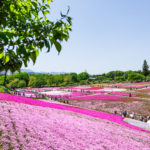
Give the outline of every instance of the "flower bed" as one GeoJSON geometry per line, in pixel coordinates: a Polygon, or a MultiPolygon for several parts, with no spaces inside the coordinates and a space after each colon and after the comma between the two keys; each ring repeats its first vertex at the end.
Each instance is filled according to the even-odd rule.
{"type": "Polygon", "coordinates": [[[138,89],[147,87],[147,85],[132,85],[128,86],[123,86],[123,88],[129,88],[127,89],[134,88],[138,89]]]}
{"type": "Polygon", "coordinates": [[[90,88],[85,89],[87,88],[83,89],[85,90],[99,90],[103,88],[96,87],[92,87],[90,88]]]}
{"type": "Polygon", "coordinates": [[[5,150],[10,149],[18,150],[16,149],[29,150],[75,150],[79,149],[94,150],[104,150],[108,149],[117,150],[137,150],[146,149],[150,148],[150,134],[130,129],[113,123],[105,120],[97,119],[80,114],[72,113],[68,111],[46,108],[38,107],[27,105],[9,102],[0,102],[0,118],[1,122],[0,127],[0,139],[1,148],[5,150]]]}
{"type": "Polygon", "coordinates": [[[118,96],[108,95],[100,94],[96,94],[98,95],[93,95],[83,96],[77,97],[73,97],[70,99],[74,99],[87,100],[114,100],[123,98],[125,97],[118,96]]]}
{"type": "Polygon", "coordinates": [[[47,91],[57,90],[64,89],[64,87],[53,87],[51,88],[30,88],[20,89],[16,89],[19,90],[32,91],[38,92],[47,91]]]}
{"type": "Polygon", "coordinates": [[[150,82],[134,82],[132,83],[126,83],[112,84],[107,86],[110,87],[115,87],[128,88],[132,87],[137,88],[143,88],[147,86],[150,86],[150,82]]]}
{"type": "Polygon", "coordinates": [[[20,93],[19,96],[30,97],[36,97],[37,94],[43,94],[49,97],[72,97],[72,98],[77,96],[88,95],[98,93],[106,93],[118,91],[125,91],[125,89],[109,88],[103,88],[95,87],[91,88],[87,86],[77,86],[79,87],[66,88],[62,87],[64,88],[59,87],[51,88],[35,88],[21,89],[17,89],[18,93],[20,93]]]}
{"type": "Polygon", "coordinates": [[[150,88],[148,87],[149,88],[142,89],[138,89],[138,91],[145,92],[150,92],[150,88]]]}
{"type": "Polygon", "coordinates": [[[89,86],[76,86],[74,87],[69,88],[71,89],[87,89],[92,87],[89,86]]]}
{"type": "MultiPolygon", "coordinates": [[[[112,92],[109,94],[115,95],[128,96],[130,96],[130,93],[118,92],[112,92]]],[[[132,93],[131,96],[134,97],[137,95],[132,93]]]]}
{"type": "Polygon", "coordinates": [[[128,124],[122,121],[123,117],[118,116],[111,114],[104,113],[102,112],[98,112],[96,111],[83,109],[79,108],[66,105],[57,104],[53,103],[46,102],[39,100],[38,100],[27,98],[22,97],[18,96],[11,95],[3,93],[0,93],[0,101],[7,101],[21,103],[37,106],[47,107],[52,108],[58,109],[71,111],[74,112],[83,114],[97,118],[104,119],[117,123],[130,128],[133,129],[139,130],[140,131],[144,131],[150,133],[150,131],[146,131],[142,129],[128,124]]]}

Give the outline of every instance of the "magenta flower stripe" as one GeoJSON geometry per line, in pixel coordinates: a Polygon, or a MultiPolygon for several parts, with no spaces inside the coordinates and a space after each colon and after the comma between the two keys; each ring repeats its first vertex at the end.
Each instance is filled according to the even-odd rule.
{"type": "Polygon", "coordinates": [[[74,99],[87,100],[115,100],[120,99],[125,97],[111,95],[99,94],[97,94],[95,95],[82,96],[78,97],[73,97],[70,99],[74,99]]]}

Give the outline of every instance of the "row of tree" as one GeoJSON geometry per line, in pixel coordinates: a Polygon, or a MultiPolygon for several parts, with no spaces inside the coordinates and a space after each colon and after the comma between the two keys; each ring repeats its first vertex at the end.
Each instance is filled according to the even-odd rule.
{"type": "Polygon", "coordinates": [[[99,82],[128,82],[128,81],[132,82],[136,81],[134,82],[149,81],[150,81],[150,76],[145,76],[139,71],[124,71],[126,72],[120,71],[112,71],[105,74],[99,75],[98,74],[97,78],[99,82]]]}
{"type": "Polygon", "coordinates": [[[142,71],[111,71],[105,74],[95,75],[90,75],[86,72],[78,73],[80,74],[75,73],[61,74],[57,75],[47,74],[33,74],[29,75],[29,74],[24,72],[18,73],[11,75],[6,75],[8,76],[2,75],[0,77],[0,85],[4,85],[5,84],[10,88],[14,88],[33,87],[45,87],[64,86],[79,85],[83,85],[97,83],[101,83],[120,82],[133,82],[150,81],[150,73],[148,65],[145,59],[144,61],[142,71]]]}
{"type": "Polygon", "coordinates": [[[150,81],[150,73],[149,66],[146,60],[144,60],[142,68],[142,70],[136,71],[117,71],[119,70],[115,71],[111,71],[105,74],[106,73],[99,75],[95,75],[95,77],[96,77],[98,82],[128,82],[126,81],[135,82],[133,81],[137,82],[146,81],[150,81]]]}
{"type": "MultiPolygon", "coordinates": [[[[119,71],[112,71],[105,74],[99,75],[94,75],[92,76],[87,73],[88,72],[83,72],[79,74],[75,73],[65,74],[54,75],[48,74],[33,74],[29,75],[29,74],[24,72],[22,73],[17,73],[13,75],[8,75],[6,81],[7,87],[14,89],[14,88],[33,87],[48,87],[63,86],[82,85],[97,83],[101,83],[120,82],[126,82],[131,81],[129,82],[140,81],[150,81],[150,75],[146,76],[146,77],[140,73],[139,72],[131,71],[125,71],[127,72],[119,71]]],[[[0,85],[3,85],[5,76],[1,74],[0,79],[0,85]]]]}
{"type": "Polygon", "coordinates": [[[29,74],[24,72],[22,73],[18,73],[11,75],[7,76],[7,77],[5,82],[5,75],[1,75],[0,78],[0,85],[3,85],[6,81],[7,86],[7,87],[11,88],[15,88],[32,87],[46,87],[63,86],[75,85],[82,84],[89,84],[88,80],[89,78],[89,74],[87,72],[83,72],[79,74],[75,73],[63,74],[56,75],[46,74],[33,74],[29,75],[29,74]]]}

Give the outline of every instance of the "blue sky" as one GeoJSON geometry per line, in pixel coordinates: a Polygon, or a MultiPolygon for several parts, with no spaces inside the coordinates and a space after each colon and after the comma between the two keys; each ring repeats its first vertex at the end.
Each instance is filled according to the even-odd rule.
{"type": "Polygon", "coordinates": [[[53,20],[58,20],[60,11],[66,12],[68,4],[71,8],[70,15],[73,19],[73,31],[71,32],[69,41],[62,43],[62,50],[59,56],[55,48],[56,47],[52,48],[50,53],[42,52],[39,56],[35,65],[30,62],[28,68],[35,71],[54,72],[75,72],[79,73],[85,71],[91,74],[99,74],[110,71],[115,70],[120,70],[124,71],[129,70],[140,70],[142,67],[142,65],[145,58],[150,65],[150,10],[149,8],[150,4],[149,0],[85,0],[55,0],[51,5],[51,15],[48,17],[53,20]]]}

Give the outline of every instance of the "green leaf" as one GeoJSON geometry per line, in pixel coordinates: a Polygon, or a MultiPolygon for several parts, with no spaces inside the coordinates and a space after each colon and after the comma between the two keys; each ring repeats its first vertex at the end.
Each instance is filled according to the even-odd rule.
{"type": "Polygon", "coordinates": [[[26,67],[31,59],[35,63],[36,59],[38,56],[40,50],[44,49],[44,45],[49,53],[51,47],[54,45],[59,53],[62,49],[61,45],[61,41],[69,39],[69,32],[71,29],[71,17],[68,16],[69,8],[66,15],[62,15],[56,22],[47,18],[48,14],[50,11],[50,4],[48,4],[54,0],[0,0],[0,13],[1,11],[0,21],[1,25],[0,26],[0,70],[10,70],[14,71],[21,68],[23,63],[26,67]],[[7,51],[3,54],[4,49],[7,51]]]}
{"type": "Polygon", "coordinates": [[[0,32],[0,40],[3,40],[5,43],[6,45],[8,43],[8,39],[5,34],[4,32],[0,32]]]}
{"type": "Polygon", "coordinates": [[[24,41],[24,37],[23,36],[19,36],[18,40],[22,41],[23,39],[24,41]]]}
{"type": "Polygon", "coordinates": [[[34,2],[31,2],[34,7],[37,8],[37,3],[33,1],[34,2]]]}
{"type": "Polygon", "coordinates": [[[41,50],[42,50],[42,49],[44,46],[44,42],[39,42],[39,46],[41,50]]]}
{"type": "Polygon", "coordinates": [[[45,16],[49,13],[51,12],[47,10],[45,11],[43,11],[44,16],[45,16]]]}
{"type": "Polygon", "coordinates": [[[10,6],[10,9],[13,13],[14,9],[14,5],[12,3],[10,6]]]}
{"type": "Polygon", "coordinates": [[[55,41],[54,44],[58,52],[60,53],[60,52],[62,48],[61,44],[59,42],[55,41]]]}
{"type": "Polygon", "coordinates": [[[30,58],[32,59],[33,63],[34,65],[36,61],[37,56],[36,58],[36,54],[37,53],[34,52],[30,53],[30,58]]]}
{"type": "Polygon", "coordinates": [[[50,50],[50,44],[48,40],[46,39],[44,39],[45,45],[47,49],[48,47],[48,51],[47,52],[51,51],[50,50]]]}
{"type": "Polygon", "coordinates": [[[9,63],[10,58],[9,55],[6,54],[5,57],[5,65],[8,61],[9,63]]]}
{"type": "Polygon", "coordinates": [[[25,59],[22,61],[24,62],[24,66],[27,67],[28,65],[27,64],[27,60],[25,59]]]}
{"type": "Polygon", "coordinates": [[[3,56],[4,52],[3,52],[1,53],[0,54],[0,60],[3,56]]]}
{"type": "Polygon", "coordinates": [[[44,5],[48,8],[50,8],[50,5],[46,4],[44,5]]]}
{"type": "Polygon", "coordinates": [[[36,56],[36,58],[39,54],[39,53],[38,49],[34,49],[36,56]]]}
{"type": "Polygon", "coordinates": [[[53,0],[47,0],[48,5],[50,2],[53,2],[53,0]]]}

